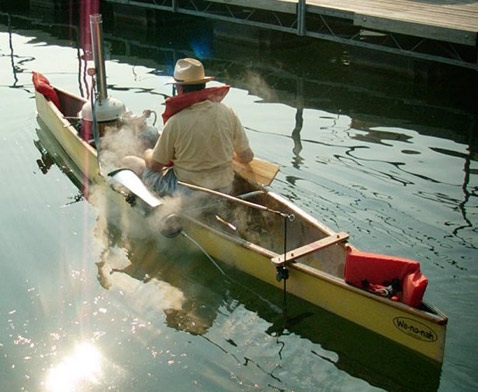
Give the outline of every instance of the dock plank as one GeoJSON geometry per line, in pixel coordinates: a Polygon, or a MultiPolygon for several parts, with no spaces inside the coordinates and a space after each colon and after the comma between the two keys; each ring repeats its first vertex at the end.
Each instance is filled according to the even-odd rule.
{"type": "Polygon", "coordinates": [[[305,3],[310,7],[319,7],[350,12],[357,14],[370,16],[404,22],[414,23],[445,28],[464,30],[473,33],[478,33],[478,2],[471,2],[467,3],[457,0],[416,1],[406,0],[343,0],[339,1],[333,0],[309,0],[305,3]]]}
{"type": "Polygon", "coordinates": [[[435,26],[428,27],[421,23],[406,22],[387,18],[356,14],[354,20],[355,25],[374,30],[385,31],[393,33],[406,34],[419,37],[466,45],[472,46],[476,46],[476,35],[469,32],[451,28],[446,28],[435,26]]]}
{"type": "MultiPolygon", "coordinates": [[[[327,9],[329,15],[336,15],[351,19],[356,26],[393,33],[413,35],[424,38],[435,39],[447,42],[472,46],[477,44],[478,36],[478,1],[449,0],[315,0],[305,0],[307,12],[320,13],[327,9]]],[[[297,13],[299,0],[207,0],[211,2],[291,14],[297,13]]]]}

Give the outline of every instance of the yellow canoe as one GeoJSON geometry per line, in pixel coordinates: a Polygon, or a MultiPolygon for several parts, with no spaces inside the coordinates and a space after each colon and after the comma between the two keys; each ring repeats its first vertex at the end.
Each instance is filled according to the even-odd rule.
{"type": "MultiPolygon", "coordinates": [[[[369,286],[354,285],[345,278],[353,255],[361,253],[348,242],[348,234],[335,232],[289,201],[259,185],[241,179],[239,169],[233,194],[230,198],[205,192],[195,209],[191,205],[173,214],[148,212],[143,202],[131,203],[130,194],[122,188],[112,189],[110,182],[100,171],[96,149],[87,141],[80,139],[75,122],[85,100],[69,93],[55,88],[62,110],[38,91],[35,96],[39,123],[44,130],[50,134],[56,145],[56,154],[60,154],[87,197],[91,185],[104,188],[112,200],[131,222],[157,219],[167,221],[171,218],[211,256],[281,290],[286,289],[287,293],[296,296],[382,336],[438,363],[443,361],[447,321],[447,316],[418,296],[419,303],[412,305],[403,302],[402,294],[388,296],[379,291],[369,290],[369,286]]],[[[414,268],[412,273],[405,272],[403,276],[397,276],[405,289],[406,279],[412,286],[416,276],[423,280],[416,261],[366,253],[367,258],[360,259],[362,266],[370,267],[372,262],[379,261],[380,268],[387,272],[389,260],[414,268]]],[[[183,246],[182,237],[163,239],[179,246],[183,246]]],[[[270,174],[263,171],[258,178],[270,174]]],[[[162,236],[153,229],[152,234],[162,236]]],[[[161,211],[162,205],[154,209],[161,211]]]]}

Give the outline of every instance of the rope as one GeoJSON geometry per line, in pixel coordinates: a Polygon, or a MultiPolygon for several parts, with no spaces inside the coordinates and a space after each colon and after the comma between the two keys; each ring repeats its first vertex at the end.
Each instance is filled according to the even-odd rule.
{"type": "Polygon", "coordinates": [[[191,237],[183,230],[182,229],[180,233],[184,236],[184,237],[188,239],[196,245],[203,253],[213,264],[219,271],[222,275],[227,277],[227,275],[224,271],[216,262],[207,252],[198,242],[191,237]]]}
{"type": "Polygon", "coordinates": [[[265,298],[240,282],[232,278],[224,272],[224,271],[208,253],[195,239],[190,236],[182,229],[181,234],[189,240],[198,247],[201,251],[211,262],[225,278],[231,282],[236,284],[246,290],[252,293],[265,303],[272,309],[277,313],[282,313],[282,309],[279,309],[276,305],[265,298]]]}

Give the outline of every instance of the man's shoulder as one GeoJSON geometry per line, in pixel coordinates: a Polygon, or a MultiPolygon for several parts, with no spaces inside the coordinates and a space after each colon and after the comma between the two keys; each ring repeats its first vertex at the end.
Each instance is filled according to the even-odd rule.
{"type": "Polygon", "coordinates": [[[220,116],[224,118],[232,119],[236,116],[235,112],[228,106],[220,102],[215,102],[207,100],[196,103],[185,109],[177,113],[170,117],[166,124],[169,128],[177,126],[177,124],[183,124],[186,122],[194,121],[193,119],[198,117],[203,118],[210,116],[220,116]]]}
{"type": "MultiPolygon", "coordinates": [[[[207,100],[196,103],[189,108],[187,109],[190,109],[189,113],[191,113],[191,111],[198,111],[196,112],[211,110],[211,109],[220,112],[227,114],[232,114],[234,113],[231,108],[227,105],[221,102],[217,102],[209,100],[207,100]]],[[[186,115],[187,115],[188,111],[186,110],[182,112],[186,115]]]]}

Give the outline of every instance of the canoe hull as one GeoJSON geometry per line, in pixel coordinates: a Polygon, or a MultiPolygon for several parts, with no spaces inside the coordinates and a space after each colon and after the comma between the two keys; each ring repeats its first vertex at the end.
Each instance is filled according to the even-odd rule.
{"type": "MultiPolygon", "coordinates": [[[[286,284],[287,292],[383,336],[399,344],[441,363],[443,359],[446,333],[446,317],[434,308],[435,314],[421,311],[400,303],[395,303],[392,307],[389,299],[380,297],[364,291],[347,284],[343,280],[304,265],[298,263],[289,265],[289,278],[286,284]]],[[[283,290],[283,282],[277,282],[275,266],[270,262],[271,254],[263,249],[258,249],[251,244],[225,237],[222,233],[209,229],[198,222],[191,221],[184,223],[184,230],[199,243],[204,250],[213,257],[279,289],[283,290]]]]}

